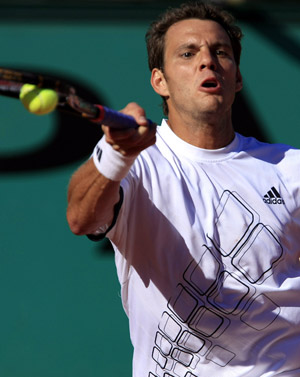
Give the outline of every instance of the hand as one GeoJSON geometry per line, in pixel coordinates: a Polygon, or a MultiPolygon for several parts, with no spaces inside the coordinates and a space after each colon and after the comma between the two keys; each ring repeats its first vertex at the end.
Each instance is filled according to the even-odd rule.
{"type": "Polygon", "coordinates": [[[107,126],[103,125],[102,128],[106,138],[106,142],[110,144],[114,149],[120,153],[125,156],[136,156],[143,150],[155,143],[156,139],[156,125],[149,125],[147,120],[145,116],[145,111],[137,104],[132,102],[127,105],[121,112],[127,115],[133,116],[139,126],[138,128],[122,129],[113,129],[107,126]]]}

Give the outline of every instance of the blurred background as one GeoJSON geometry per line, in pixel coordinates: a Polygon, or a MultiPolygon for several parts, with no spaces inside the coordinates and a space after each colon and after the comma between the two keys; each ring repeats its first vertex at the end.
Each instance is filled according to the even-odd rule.
{"type": "MultiPolygon", "coordinates": [[[[94,243],[85,238],[72,235],[68,228],[65,216],[67,187],[71,174],[90,154],[101,135],[100,128],[86,121],[68,116],[57,112],[41,117],[27,113],[20,103],[14,99],[0,97],[0,180],[1,206],[0,231],[0,377],[130,377],[132,349],[129,338],[127,319],[121,306],[120,291],[115,269],[113,253],[108,242],[94,243]]],[[[1,45],[0,66],[39,71],[67,79],[75,83],[91,100],[120,110],[128,101],[138,101],[147,111],[147,116],[159,123],[162,116],[159,97],[150,88],[144,36],[150,22],[167,7],[181,4],[176,1],[128,1],[8,0],[0,2],[0,33],[1,45]]],[[[299,99],[300,70],[300,1],[253,1],[232,0],[228,1],[216,1],[235,15],[244,33],[241,69],[244,79],[244,88],[237,98],[233,114],[235,129],[246,135],[253,135],[264,141],[288,143],[300,148],[299,99]]]]}

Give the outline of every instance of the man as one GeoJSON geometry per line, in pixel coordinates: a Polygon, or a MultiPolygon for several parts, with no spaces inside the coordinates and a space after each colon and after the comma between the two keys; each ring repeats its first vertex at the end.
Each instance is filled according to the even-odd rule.
{"type": "Polygon", "coordinates": [[[135,117],[139,127],[131,130],[111,130],[103,125],[105,136],[97,145],[92,158],[75,173],[70,183],[68,217],[71,230],[77,234],[86,234],[95,239],[107,236],[113,244],[124,309],[129,317],[131,338],[134,348],[133,377],[203,377],[241,377],[300,376],[299,346],[300,326],[300,189],[300,152],[288,146],[265,144],[235,133],[231,121],[231,107],[236,93],[243,88],[239,66],[241,30],[233,24],[229,15],[210,6],[199,3],[187,3],[176,9],[170,10],[148,30],[147,40],[152,87],[164,100],[164,110],[168,117],[157,130],[148,124],[143,110],[136,104],[129,104],[123,111],[135,117]]]}

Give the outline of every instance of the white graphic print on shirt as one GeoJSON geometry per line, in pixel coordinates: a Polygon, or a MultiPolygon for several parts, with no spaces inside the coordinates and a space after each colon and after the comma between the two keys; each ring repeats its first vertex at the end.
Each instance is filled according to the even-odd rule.
{"type": "Polygon", "coordinates": [[[256,287],[268,278],[283,254],[283,249],[273,229],[266,224],[261,224],[259,215],[236,193],[225,191],[222,196],[217,211],[217,216],[215,225],[218,238],[213,235],[207,234],[208,244],[202,246],[202,253],[197,261],[193,260],[183,273],[183,283],[179,283],[175,295],[171,298],[165,311],[162,316],[155,338],[152,357],[157,364],[155,371],[148,376],[170,376],[198,377],[193,372],[201,358],[205,358],[207,362],[212,362],[223,368],[235,357],[235,353],[229,347],[225,348],[218,345],[218,340],[231,324],[231,316],[238,317],[242,323],[256,331],[264,330],[275,321],[280,312],[280,307],[266,294],[260,294],[256,287]],[[235,225],[233,229],[232,225],[233,218],[235,225]],[[263,245],[267,245],[264,250],[263,245]]]}

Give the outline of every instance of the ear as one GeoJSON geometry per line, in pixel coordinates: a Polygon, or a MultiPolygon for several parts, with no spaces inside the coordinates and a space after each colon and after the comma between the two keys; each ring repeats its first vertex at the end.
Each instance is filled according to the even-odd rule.
{"type": "Polygon", "coordinates": [[[241,90],[243,87],[243,81],[242,76],[240,70],[239,66],[238,68],[237,66],[236,81],[236,92],[242,91],[241,90]]]}
{"type": "Polygon", "coordinates": [[[164,97],[168,97],[169,95],[168,86],[164,75],[162,71],[156,68],[155,67],[152,71],[151,76],[151,84],[155,92],[159,94],[160,96],[164,97]]]}

